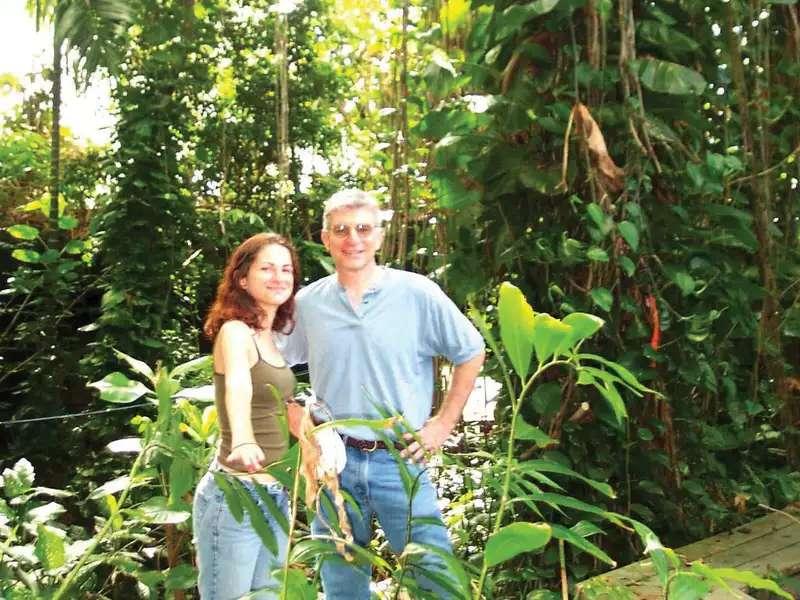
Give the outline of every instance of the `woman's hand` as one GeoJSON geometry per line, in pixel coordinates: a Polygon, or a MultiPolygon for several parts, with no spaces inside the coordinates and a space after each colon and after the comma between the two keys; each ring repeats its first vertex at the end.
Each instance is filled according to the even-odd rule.
{"type": "Polygon", "coordinates": [[[259,445],[255,442],[247,442],[234,445],[232,450],[226,458],[226,464],[232,467],[248,473],[254,473],[261,470],[266,462],[265,456],[259,445]]]}

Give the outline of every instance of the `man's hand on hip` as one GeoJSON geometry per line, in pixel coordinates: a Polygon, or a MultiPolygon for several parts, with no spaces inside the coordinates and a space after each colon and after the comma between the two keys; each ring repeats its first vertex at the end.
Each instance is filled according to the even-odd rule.
{"type": "Polygon", "coordinates": [[[430,418],[420,430],[414,435],[410,433],[406,433],[404,437],[409,442],[409,446],[401,452],[401,456],[410,460],[415,463],[422,463],[428,455],[438,452],[441,448],[444,442],[450,437],[454,424],[448,422],[439,415],[430,418]]]}

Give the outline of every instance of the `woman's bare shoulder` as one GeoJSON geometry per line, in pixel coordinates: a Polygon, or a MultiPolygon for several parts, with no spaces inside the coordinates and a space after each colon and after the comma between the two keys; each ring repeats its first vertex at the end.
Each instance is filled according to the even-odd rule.
{"type": "Polygon", "coordinates": [[[253,335],[252,329],[242,321],[238,320],[228,320],[220,328],[219,335],[229,337],[239,338],[243,336],[249,337],[253,335]]]}

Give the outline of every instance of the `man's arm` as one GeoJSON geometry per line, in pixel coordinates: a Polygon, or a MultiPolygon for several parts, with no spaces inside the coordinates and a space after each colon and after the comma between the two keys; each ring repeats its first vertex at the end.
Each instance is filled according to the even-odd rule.
{"type": "MultiPolygon", "coordinates": [[[[408,458],[415,462],[422,462],[427,453],[438,451],[451,434],[461,418],[464,407],[471,392],[484,361],[485,354],[482,350],[478,355],[454,367],[450,387],[439,411],[425,423],[418,433],[418,440],[412,441],[409,445],[401,454],[404,458],[408,458]]],[[[411,433],[406,435],[407,439],[413,440],[411,433]]]]}

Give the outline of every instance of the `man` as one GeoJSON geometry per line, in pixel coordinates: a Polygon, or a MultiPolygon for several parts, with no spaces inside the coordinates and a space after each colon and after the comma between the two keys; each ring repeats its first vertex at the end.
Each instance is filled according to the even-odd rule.
{"type": "MultiPolygon", "coordinates": [[[[375,430],[362,426],[338,428],[346,445],[347,462],[340,477],[342,488],[352,496],[360,510],[347,506],[355,543],[366,547],[372,537],[371,518],[376,516],[393,550],[400,554],[409,540],[453,552],[438,508],[435,488],[420,465],[427,455],[437,452],[456,426],[484,359],[484,343],[479,333],[435,283],[420,275],[378,266],[375,256],[383,241],[380,206],[370,194],[359,190],[344,190],[333,195],[324,206],[322,241],[333,259],[337,272],[306,287],[296,297],[297,324],[282,351],[290,364],[308,362],[312,389],[330,408],[334,419],[381,419],[380,405],[403,416],[417,433],[400,446],[413,476],[419,475],[419,485],[411,503],[411,513],[397,463],[375,430]],[[442,355],[455,363],[451,384],[438,414],[431,416],[434,381],[432,357],[442,355]]],[[[322,567],[323,589],[328,600],[369,600],[370,567],[326,559],[322,567]]],[[[433,552],[421,564],[435,572],[444,568],[433,552]]],[[[317,517],[311,528],[316,535],[330,534],[325,520],[317,517]]],[[[448,594],[423,576],[421,584],[441,598],[448,594]]]]}

